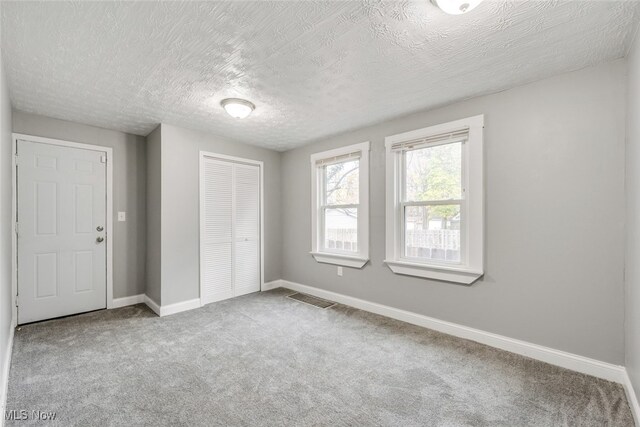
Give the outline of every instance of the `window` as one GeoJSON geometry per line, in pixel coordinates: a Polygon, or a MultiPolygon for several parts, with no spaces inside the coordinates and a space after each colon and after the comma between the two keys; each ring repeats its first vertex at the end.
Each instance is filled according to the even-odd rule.
{"type": "Polygon", "coordinates": [[[387,165],[386,262],[395,273],[469,284],[483,275],[483,115],[392,136],[386,138],[387,165]]]}
{"type": "Polygon", "coordinates": [[[366,142],[320,153],[312,154],[311,159],[312,181],[312,248],[311,253],[318,262],[361,268],[368,260],[368,169],[369,143],[366,142]]]}

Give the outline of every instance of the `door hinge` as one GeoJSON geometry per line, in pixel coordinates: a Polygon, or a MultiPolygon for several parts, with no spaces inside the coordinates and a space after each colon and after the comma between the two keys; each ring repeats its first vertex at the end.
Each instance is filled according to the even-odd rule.
{"type": "Polygon", "coordinates": [[[17,308],[19,305],[19,295],[16,295],[15,304],[17,308]]]}
{"type": "Polygon", "coordinates": [[[19,235],[19,224],[17,221],[15,224],[15,231],[16,235],[19,235]]]}
{"type": "Polygon", "coordinates": [[[18,164],[18,154],[15,154],[14,156],[14,160],[16,167],[18,164]]]}
{"type": "Polygon", "coordinates": [[[107,157],[105,156],[101,156],[100,159],[101,163],[107,163],[107,157]]]}

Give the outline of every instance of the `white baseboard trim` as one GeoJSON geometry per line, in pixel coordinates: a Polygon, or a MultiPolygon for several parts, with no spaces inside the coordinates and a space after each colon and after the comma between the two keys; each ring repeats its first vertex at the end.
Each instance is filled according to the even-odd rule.
{"type": "Polygon", "coordinates": [[[353,307],[427,328],[458,337],[470,340],[541,361],[575,371],[607,380],[623,384],[625,383],[626,371],[624,367],[562,351],[480,330],[399,309],[333,292],[285,280],[280,280],[280,286],[353,307]]]}
{"type": "Polygon", "coordinates": [[[636,426],[640,426],[640,404],[638,400],[638,397],[635,392],[634,388],[627,371],[625,369],[623,386],[624,386],[627,397],[635,422],[636,426]]]}
{"type": "Polygon", "coordinates": [[[126,297],[118,298],[113,299],[113,303],[111,308],[118,308],[137,304],[144,303],[146,295],[144,294],[135,295],[126,297]]]}
{"type": "Polygon", "coordinates": [[[15,329],[16,327],[15,322],[12,321],[10,327],[9,335],[7,345],[5,352],[5,361],[1,371],[0,384],[0,426],[4,426],[4,412],[6,407],[8,388],[8,384],[11,362],[15,329]]]}
{"type": "Polygon", "coordinates": [[[202,307],[201,306],[201,300],[199,298],[172,304],[168,305],[164,305],[160,306],[160,317],[174,314],[202,307]]]}
{"type": "Polygon", "coordinates": [[[283,284],[283,280],[278,279],[273,281],[264,283],[262,286],[261,291],[266,291],[285,286],[283,284]]]}
{"type": "Polygon", "coordinates": [[[159,305],[147,295],[145,295],[144,299],[144,303],[156,314],[161,317],[161,310],[159,305]]]}
{"type": "Polygon", "coordinates": [[[144,303],[155,313],[159,316],[162,317],[194,309],[201,307],[201,301],[199,298],[176,303],[163,306],[158,304],[148,296],[144,294],[144,303]]]}

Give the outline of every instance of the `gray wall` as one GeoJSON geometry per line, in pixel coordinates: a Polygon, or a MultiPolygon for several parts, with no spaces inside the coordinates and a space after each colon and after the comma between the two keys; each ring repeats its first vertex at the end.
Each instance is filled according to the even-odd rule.
{"type": "Polygon", "coordinates": [[[146,137],[146,151],[147,155],[146,162],[147,173],[146,182],[146,210],[147,214],[146,221],[146,294],[155,302],[159,305],[162,303],[161,294],[161,235],[161,132],[161,127],[160,125],[146,137]]]}
{"type": "Polygon", "coordinates": [[[496,94],[476,98],[434,110],[410,115],[286,152],[282,157],[283,279],[305,284],[612,363],[624,364],[623,319],[625,80],[625,62],[620,60],[526,85],[496,94]],[[485,113],[486,216],[485,277],[471,287],[393,274],[384,264],[385,196],[384,136],[485,113]],[[371,262],[361,270],[345,268],[344,277],[337,277],[335,266],[316,263],[310,255],[310,186],[309,157],[311,153],[368,140],[372,143],[370,187],[371,262]]]}
{"type": "MultiPolygon", "coordinates": [[[[12,264],[11,260],[12,244],[11,234],[12,212],[12,176],[11,172],[12,162],[11,158],[12,148],[12,112],[1,54],[0,55],[0,387],[6,383],[6,378],[2,378],[6,359],[9,353],[8,342],[10,334],[12,311],[11,283],[12,277],[12,264]]],[[[0,390],[0,404],[4,403],[2,399],[5,390],[0,390]]]]}
{"type": "Polygon", "coordinates": [[[264,161],[264,213],[265,229],[264,234],[265,282],[281,278],[281,257],[280,160],[281,156],[278,152],[239,143],[221,137],[168,125],[161,124],[162,138],[162,189],[161,193],[162,215],[162,304],[167,305],[199,297],[199,151],[207,151],[256,160],[264,161]]]}
{"type": "Polygon", "coordinates": [[[113,252],[114,298],[141,294],[145,292],[145,256],[146,212],[145,208],[146,164],[145,138],[124,133],[31,114],[13,111],[13,132],[97,145],[113,148],[114,162],[113,214],[114,218],[113,252]],[[117,211],[125,211],[127,216],[126,222],[117,222],[117,211]]]}
{"type": "Polygon", "coordinates": [[[636,392],[640,398],[640,36],[638,36],[628,57],[627,86],[627,118],[626,179],[627,213],[626,232],[627,237],[625,275],[626,286],[625,305],[625,335],[626,363],[627,371],[636,392]]]}

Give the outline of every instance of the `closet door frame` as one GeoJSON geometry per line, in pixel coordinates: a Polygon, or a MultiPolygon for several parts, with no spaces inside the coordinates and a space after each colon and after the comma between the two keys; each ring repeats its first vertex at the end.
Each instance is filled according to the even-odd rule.
{"type": "Polygon", "coordinates": [[[205,211],[204,213],[205,205],[204,200],[205,196],[204,189],[204,163],[206,159],[210,159],[242,164],[256,166],[259,168],[259,211],[260,267],[260,291],[264,291],[264,162],[260,161],[205,151],[200,151],[199,158],[199,246],[200,252],[199,259],[200,281],[200,302],[204,301],[203,296],[203,259],[204,247],[203,249],[204,240],[203,235],[204,231],[205,211]]]}

